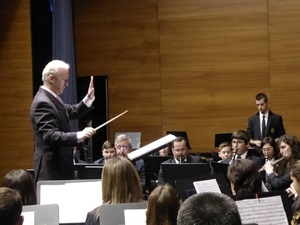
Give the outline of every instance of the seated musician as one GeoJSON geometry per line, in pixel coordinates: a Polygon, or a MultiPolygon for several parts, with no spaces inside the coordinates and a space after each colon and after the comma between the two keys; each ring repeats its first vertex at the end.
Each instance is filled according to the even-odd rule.
{"type": "Polygon", "coordinates": [[[260,174],[259,174],[257,165],[252,161],[248,159],[236,159],[229,165],[227,173],[227,176],[230,181],[231,188],[233,196],[234,195],[239,195],[253,193],[258,193],[263,192],[262,187],[262,180],[260,174]]]}
{"type": "Polygon", "coordinates": [[[221,160],[217,162],[222,162],[224,160],[228,158],[231,158],[233,154],[232,148],[230,143],[228,142],[222,142],[219,146],[219,150],[218,155],[221,159],[221,160]]]}
{"type": "Polygon", "coordinates": [[[299,160],[295,162],[291,168],[290,174],[292,181],[291,188],[292,190],[295,196],[294,200],[295,200],[292,206],[293,212],[294,214],[291,225],[295,225],[300,223],[300,196],[299,198],[300,190],[300,160],[299,160]]]}
{"type": "MultiPolygon", "coordinates": [[[[180,136],[178,136],[173,142],[171,145],[171,146],[173,157],[163,162],[164,163],[178,163],[176,164],[183,163],[200,163],[201,161],[200,157],[198,156],[189,155],[190,148],[187,145],[187,143],[186,139],[180,136]]],[[[158,184],[162,184],[164,183],[163,178],[162,168],[161,167],[158,176],[158,184]]]]}
{"type": "Polygon", "coordinates": [[[296,161],[300,159],[300,143],[296,137],[292,135],[286,134],[279,138],[278,143],[281,155],[285,158],[278,163],[278,171],[275,171],[275,166],[272,162],[267,162],[265,166],[267,175],[267,183],[271,184],[272,190],[284,190],[288,188],[292,182],[290,175],[290,169],[296,161]]]}
{"type": "Polygon", "coordinates": [[[251,153],[248,149],[250,141],[250,138],[247,132],[243,130],[238,130],[234,132],[233,133],[231,137],[232,141],[232,145],[233,151],[234,152],[233,157],[223,160],[222,163],[226,163],[229,164],[237,158],[248,159],[254,162],[260,169],[264,162],[262,157],[259,157],[251,153]]]}

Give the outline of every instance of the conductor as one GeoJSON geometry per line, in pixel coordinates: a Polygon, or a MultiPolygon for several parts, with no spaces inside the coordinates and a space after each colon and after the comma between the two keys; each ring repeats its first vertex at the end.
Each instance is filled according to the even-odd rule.
{"type": "Polygon", "coordinates": [[[46,65],[42,73],[42,78],[43,84],[39,89],[34,98],[30,110],[30,116],[33,130],[35,150],[33,159],[34,163],[34,167],[35,181],[44,180],[59,180],[74,179],[73,148],[96,133],[95,129],[91,127],[87,127],[78,132],[71,132],[70,128],[69,121],[73,119],[78,119],[92,109],[92,104],[95,98],[94,91],[93,76],[91,78],[87,94],[82,101],[77,104],[72,105],[64,103],[60,97],[64,90],[68,86],[69,72],[70,65],[60,60],[53,60],[46,65]]]}

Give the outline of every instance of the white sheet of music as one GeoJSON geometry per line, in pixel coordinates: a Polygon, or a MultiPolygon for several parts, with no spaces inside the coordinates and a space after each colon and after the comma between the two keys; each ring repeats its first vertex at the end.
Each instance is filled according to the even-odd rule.
{"type": "Polygon", "coordinates": [[[124,209],[125,225],[146,225],[146,209],[126,209],[125,211],[124,209]]]}
{"type": "Polygon", "coordinates": [[[139,157],[143,156],[147,154],[151,154],[152,151],[161,147],[175,140],[176,138],[176,136],[169,134],[151,143],[136,150],[131,152],[128,154],[128,158],[131,160],[133,160],[139,157]]]}
{"type": "Polygon", "coordinates": [[[207,180],[197,181],[193,182],[193,184],[195,188],[197,193],[210,192],[214,192],[221,193],[219,186],[216,180],[217,179],[211,179],[207,180]]]}
{"type": "Polygon", "coordinates": [[[35,215],[33,211],[31,212],[22,212],[22,214],[24,218],[24,220],[23,225],[34,225],[35,223],[34,217],[35,215]]]}
{"type": "Polygon", "coordinates": [[[281,198],[281,196],[269,196],[271,197],[266,197],[254,199],[248,199],[240,200],[236,201],[241,218],[243,223],[256,223],[260,225],[287,225],[289,224],[287,218],[281,198]]]}

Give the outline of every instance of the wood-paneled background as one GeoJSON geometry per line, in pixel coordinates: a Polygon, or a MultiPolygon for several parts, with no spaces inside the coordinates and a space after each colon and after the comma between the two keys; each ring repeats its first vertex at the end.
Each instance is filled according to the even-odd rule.
{"type": "MultiPolygon", "coordinates": [[[[110,118],[128,109],[130,112],[109,125],[109,135],[112,140],[115,132],[126,131],[142,131],[142,146],[164,135],[167,130],[185,130],[188,134],[193,152],[209,152],[214,150],[214,133],[225,133],[247,128],[247,117],[257,112],[254,97],[259,92],[265,92],[269,95],[271,109],[283,116],[286,131],[300,137],[300,0],[183,0],[125,0],[74,0],[74,7],[76,50],[78,76],[93,75],[108,75],[108,101],[110,118]]],[[[14,0],[0,2],[0,70],[1,116],[0,177],[13,168],[31,168],[33,146],[29,116],[29,109],[32,97],[31,53],[29,0],[14,0]]]]}

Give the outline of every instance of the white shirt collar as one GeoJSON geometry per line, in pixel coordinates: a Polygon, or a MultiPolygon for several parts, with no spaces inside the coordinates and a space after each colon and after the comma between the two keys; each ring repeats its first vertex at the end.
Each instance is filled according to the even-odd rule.
{"type": "Polygon", "coordinates": [[[51,94],[56,98],[59,96],[56,94],[47,87],[43,85],[42,87],[41,85],[41,88],[47,91],[51,94]]]}

